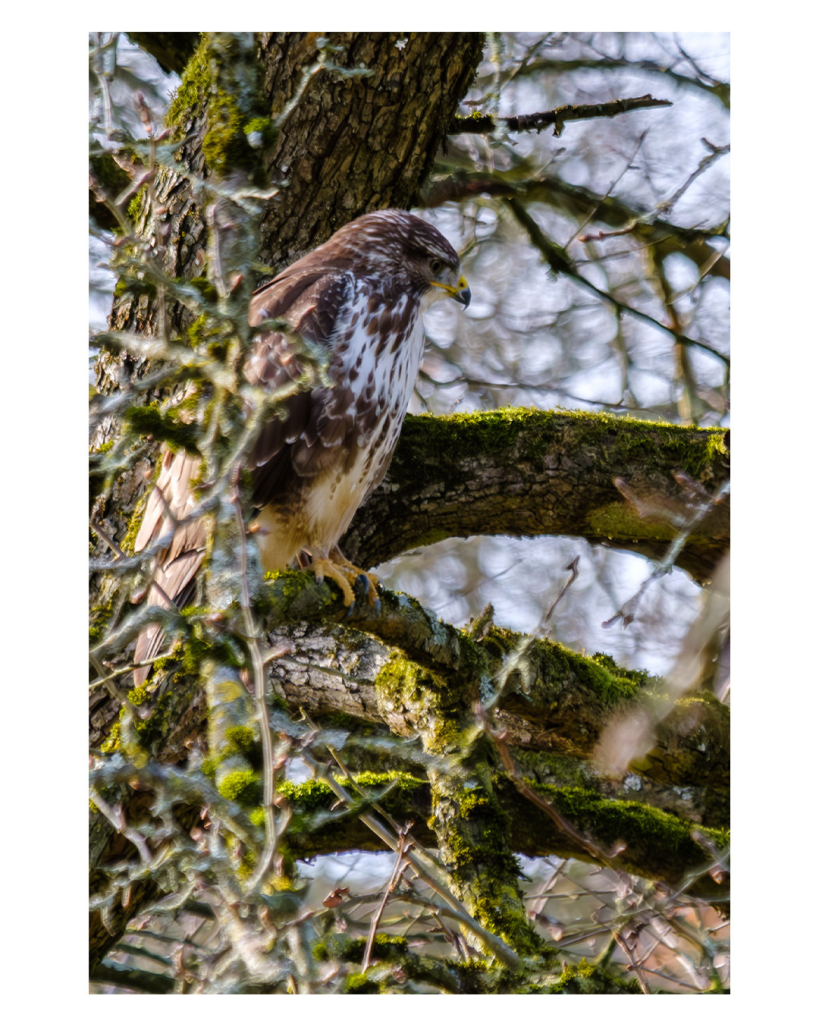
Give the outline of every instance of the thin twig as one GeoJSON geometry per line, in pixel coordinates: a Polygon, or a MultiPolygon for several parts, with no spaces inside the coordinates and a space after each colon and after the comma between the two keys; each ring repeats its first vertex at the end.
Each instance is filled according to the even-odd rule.
{"type": "Polygon", "coordinates": [[[707,343],[691,338],[676,331],[647,314],[620,301],[610,294],[598,288],[580,275],[573,261],[563,248],[547,239],[545,235],[522,203],[517,198],[507,198],[502,201],[507,204],[526,231],[535,247],[543,254],[553,271],[563,274],[603,301],[617,309],[668,334],[680,344],[697,347],[710,353],[729,366],[729,358],[707,343]]]}
{"type": "Polygon", "coordinates": [[[255,889],[267,873],[274,861],[280,839],[277,824],[274,804],[275,790],[275,771],[273,741],[269,722],[266,702],[264,661],[252,612],[247,574],[247,542],[238,486],[238,479],[234,478],[232,499],[240,538],[240,553],[241,605],[247,641],[250,651],[254,685],[253,694],[255,709],[261,737],[263,761],[263,804],[265,820],[265,843],[256,869],[249,882],[250,890],[255,889]]]}
{"type": "Polygon", "coordinates": [[[651,994],[646,982],[642,974],[641,968],[636,964],[631,950],[623,937],[619,931],[614,931],[613,935],[619,947],[625,954],[630,964],[632,971],[636,977],[641,990],[645,994],[651,994]]]}
{"type": "Polygon", "coordinates": [[[385,889],[383,897],[372,919],[370,931],[361,966],[361,973],[365,972],[369,965],[378,925],[390,895],[394,890],[398,880],[405,867],[404,854],[404,849],[407,829],[398,832],[398,847],[396,860],[391,877],[385,889]]]}
{"type": "Polygon", "coordinates": [[[702,142],[711,152],[701,160],[697,168],[670,198],[658,204],[657,211],[667,215],[675,204],[699,176],[720,158],[730,152],[730,144],[721,147],[715,146],[703,137],[702,142]]]}
{"type": "Polygon", "coordinates": [[[484,731],[496,746],[506,772],[521,795],[544,811],[561,831],[568,836],[581,848],[591,855],[593,859],[605,865],[620,875],[627,876],[617,865],[613,855],[606,852],[596,843],[582,835],[557,809],[552,801],[533,790],[521,777],[506,744],[506,731],[494,731],[484,718],[484,731]]]}
{"type": "Polygon", "coordinates": [[[499,678],[500,682],[491,698],[481,706],[484,714],[490,711],[497,705],[505,690],[507,683],[535,643],[543,634],[546,626],[557,606],[579,575],[578,567],[580,558],[578,556],[564,567],[564,571],[568,571],[570,576],[548,609],[543,615],[538,625],[509,656],[495,678],[499,678]]]}
{"type": "MultiPolygon", "coordinates": [[[[470,932],[502,962],[516,970],[521,968],[521,958],[498,936],[488,931],[470,916],[442,882],[435,877],[437,872],[430,857],[424,852],[418,849],[406,850],[405,856],[421,879],[446,903],[450,914],[464,927],[470,932]]],[[[388,846],[397,852],[399,845],[398,840],[372,815],[367,812],[361,812],[358,818],[388,846]]],[[[335,795],[349,805],[353,805],[355,801],[333,777],[331,773],[325,772],[321,775],[335,795]]],[[[317,762],[308,754],[302,756],[321,774],[321,769],[317,762]]]]}
{"type": "Polygon", "coordinates": [[[126,558],[125,554],[119,546],[92,518],[89,522],[90,527],[110,549],[114,552],[118,559],[126,558]]]}

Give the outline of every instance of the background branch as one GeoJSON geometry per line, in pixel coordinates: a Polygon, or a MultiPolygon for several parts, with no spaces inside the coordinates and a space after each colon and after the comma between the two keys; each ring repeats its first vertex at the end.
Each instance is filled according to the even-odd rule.
{"type": "Polygon", "coordinates": [[[513,132],[539,131],[551,125],[555,126],[554,136],[561,136],[565,122],[598,118],[609,118],[638,109],[672,106],[671,100],[656,99],[649,95],[639,97],[619,99],[597,104],[566,105],[552,110],[526,115],[518,115],[507,117],[496,117],[491,115],[476,113],[468,117],[454,117],[448,126],[447,134],[489,134],[501,127],[513,132]]]}

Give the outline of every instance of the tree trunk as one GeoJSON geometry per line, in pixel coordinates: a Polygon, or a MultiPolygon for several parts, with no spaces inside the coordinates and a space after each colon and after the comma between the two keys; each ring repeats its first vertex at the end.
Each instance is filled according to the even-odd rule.
{"type": "MultiPolygon", "coordinates": [[[[198,275],[208,243],[205,194],[193,183],[252,177],[279,187],[261,219],[258,260],[276,271],[323,242],[344,223],[369,211],[391,207],[408,208],[414,204],[458,103],[471,82],[483,51],[483,35],[478,33],[334,34],[327,40],[314,33],[263,33],[255,40],[259,94],[249,102],[225,92],[225,76],[218,44],[205,35],[188,63],[167,120],[176,140],[183,140],[171,166],[160,166],[153,183],[153,205],[143,187],[129,209],[136,218],[137,238],[150,240],[150,251],[169,278],[188,281],[198,275]],[[248,127],[257,128],[265,143],[260,161],[250,149],[248,127]],[[230,119],[237,106],[247,121],[230,119]]],[[[143,442],[129,454],[129,467],[111,477],[99,456],[91,456],[92,517],[104,526],[107,536],[122,545],[133,532],[158,445],[143,442]]],[[[156,305],[147,289],[140,294],[126,290],[116,298],[110,320],[111,330],[154,335],[158,330],[156,305]]],[[[155,887],[136,885],[127,912],[118,906],[92,914],[92,965],[99,961],[143,900],[155,894],[155,887]]],[[[96,364],[99,395],[112,395],[149,371],[149,361],[104,348],[96,364]]],[[[92,643],[119,617],[126,596],[116,578],[97,572],[91,579],[92,643]]],[[[118,702],[99,689],[92,693],[92,746],[119,716],[118,702]]],[[[174,719],[191,725],[204,708],[198,688],[179,686],[174,719]]],[[[101,418],[92,438],[92,453],[109,447],[118,436],[121,421],[114,414],[101,418]]],[[[179,304],[171,304],[166,317],[173,331],[180,332],[192,319],[179,304]]],[[[115,855],[112,846],[92,840],[92,864],[115,855]]],[[[92,558],[106,558],[107,543],[92,533],[92,558]]],[[[94,834],[113,835],[108,824],[92,814],[94,834]]],[[[167,736],[156,742],[157,754],[166,746],[167,736]]],[[[150,390],[144,400],[161,397],[150,390]]],[[[105,881],[95,873],[95,886],[105,881]]]]}

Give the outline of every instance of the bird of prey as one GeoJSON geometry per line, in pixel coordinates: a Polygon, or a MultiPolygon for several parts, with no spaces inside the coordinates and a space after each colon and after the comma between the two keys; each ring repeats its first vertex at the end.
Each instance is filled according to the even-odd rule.
{"type": "MultiPolygon", "coordinates": [[[[384,477],[395,449],[425,347],[422,313],[432,303],[447,296],[468,307],[471,295],[455,250],[438,230],[417,216],[398,210],[386,210],[358,217],[253,294],[249,316],[252,326],[278,318],[304,339],[327,350],[329,387],[295,391],[261,428],[247,462],[252,476],[257,538],[264,571],[277,571],[310,558],[317,578],[330,577],[338,583],[347,605],[354,603],[352,584],[363,572],[346,560],[337,546],[357,510],[384,477]]],[[[199,457],[166,450],[134,547],[139,551],[173,531],[171,542],[155,560],[147,600],[170,608],[183,606],[192,593],[196,573],[204,556],[207,532],[202,518],[185,519],[197,504],[192,485],[199,471],[199,457]]],[[[274,392],[299,380],[303,372],[299,344],[289,332],[273,331],[256,336],[243,372],[250,383],[274,392]]],[[[134,653],[136,663],[155,657],[163,635],[156,624],[141,633],[134,653]]],[[[369,599],[375,603],[375,577],[364,573],[370,582],[369,599]]],[[[137,685],[145,679],[149,667],[135,670],[137,685]]]]}

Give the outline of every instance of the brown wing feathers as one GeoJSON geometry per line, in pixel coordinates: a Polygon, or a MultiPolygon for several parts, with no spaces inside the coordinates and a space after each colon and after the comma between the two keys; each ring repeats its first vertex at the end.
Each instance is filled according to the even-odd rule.
{"type": "MultiPolygon", "coordinates": [[[[206,531],[204,519],[183,522],[196,503],[190,481],[199,473],[201,459],[186,452],[173,453],[166,449],[157,483],[150,496],[134,548],[139,551],[155,543],[179,521],[169,546],[158,555],[146,597],[150,604],[181,607],[192,597],[194,578],[204,558],[206,531]]],[[[326,429],[328,417],[325,406],[331,404],[331,389],[298,392],[284,403],[284,418],[272,417],[259,434],[249,460],[254,476],[254,503],[261,508],[280,492],[291,474],[312,475],[321,469],[322,459],[312,457],[317,439],[322,436],[324,444],[335,445],[341,442],[343,431],[326,429]]],[[[251,323],[278,318],[286,319],[299,332],[316,343],[328,344],[340,307],[352,285],[346,272],[313,262],[311,253],[253,295],[249,317],[251,323]]],[[[248,380],[272,391],[298,379],[304,371],[293,343],[281,332],[259,335],[245,370],[248,380]]],[[[134,657],[135,663],[152,659],[157,653],[164,637],[160,626],[150,626],[138,636],[134,657]]],[[[142,685],[150,670],[149,665],[135,671],[135,685],[142,685]]]]}

